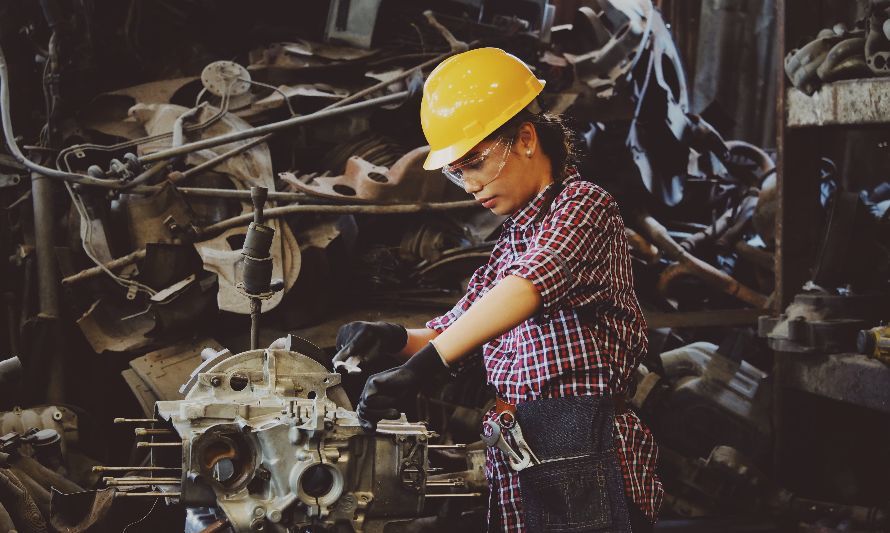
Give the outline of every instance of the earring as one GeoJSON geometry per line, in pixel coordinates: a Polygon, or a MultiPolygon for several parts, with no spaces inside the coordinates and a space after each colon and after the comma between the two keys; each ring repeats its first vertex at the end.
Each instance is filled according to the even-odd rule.
{"type": "Polygon", "coordinates": [[[527,157],[531,157],[532,153],[531,149],[526,149],[525,154],[527,157]]]}

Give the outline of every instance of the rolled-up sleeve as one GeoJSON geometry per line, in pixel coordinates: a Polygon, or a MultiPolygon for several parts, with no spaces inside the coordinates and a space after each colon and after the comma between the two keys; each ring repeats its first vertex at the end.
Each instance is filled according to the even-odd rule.
{"type": "Polygon", "coordinates": [[[577,193],[555,206],[553,212],[542,224],[527,249],[506,267],[505,275],[514,275],[530,281],[539,292],[543,300],[542,314],[547,317],[567,303],[573,307],[606,299],[611,288],[608,281],[609,257],[620,221],[616,206],[609,196],[597,197],[589,194],[577,193]]]}

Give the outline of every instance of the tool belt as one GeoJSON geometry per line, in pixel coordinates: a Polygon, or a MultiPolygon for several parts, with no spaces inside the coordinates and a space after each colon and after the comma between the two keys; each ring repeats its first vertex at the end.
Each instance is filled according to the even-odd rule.
{"type": "Polygon", "coordinates": [[[525,525],[529,532],[631,532],[622,471],[614,448],[614,418],[617,405],[626,410],[624,399],[617,400],[610,397],[576,396],[535,400],[514,405],[498,400],[498,420],[515,418],[514,437],[519,426],[523,447],[534,459],[517,468],[518,472],[525,525]]]}
{"type": "MultiPolygon", "coordinates": [[[[613,406],[613,411],[616,416],[618,415],[625,414],[630,408],[628,405],[628,399],[624,396],[609,396],[611,397],[605,397],[611,399],[613,406]]],[[[511,404],[498,397],[496,399],[495,411],[499,415],[504,412],[508,412],[515,415],[516,409],[516,404],[511,404]]]]}

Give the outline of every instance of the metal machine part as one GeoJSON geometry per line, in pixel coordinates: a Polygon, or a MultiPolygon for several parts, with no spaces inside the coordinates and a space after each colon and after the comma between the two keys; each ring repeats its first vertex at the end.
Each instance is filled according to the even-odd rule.
{"type": "Polygon", "coordinates": [[[11,411],[0,413],[0,435],[15,433],[23,434],[32,429],[41,430],[52,430],[63,438],[58,443],[63,454],[69,446],[76,446],[78,441],[78,416],[68,408],[60,406],[38,406],[27,409],[16,408],[11,411]]]}
{"type": "Polygon", "coordinates": [[[880,296],[857,295],[836,295],[820,293],[803,293],[798,295],[781,316],[777,317],[760,316],[758,327],[760,336],[767,338],[771,348],[779,352],[814,353],[855,352],[857,336],[860,330],[869,328],[878,323],[881,318],[886,315],[887,305],[880,296]]]}
{"type": "Polygon", "coordinates": [[[566,58],[574,66],[576,75],[600,97],[609,98],[614,94],[615,86],[636,64],[646,46],[651,28],[651,19],[652,5],[648,0],[625,2],[617,2],[606,0],[598,0],[594,6],[579,8],[575,15],[573,30],[584,44],[588,52],[578,55],[567,54],[566,58]]]}
{"type": "Polygon", "coordinates": [[[340,384],[340,374],[331,373],[308,356],[288,350],[253,350],[235,355],[216,357],[197,375],[183,400],[157,402],[157,417],[170,422],[181,440],[161,442],[162,437],[148,444],[160,458],[165,450],[157,445],[182,446],[182,474],[179,500],[186,508],[216,507],[236,531],[291,531],[294,526],[348,524],[356,531],[382,531],[387,522],[419,517],[426,494],[428,439],[434,435],[424,425],[401,420],[380,422],[376,435],[364,433],[340,384]]]}

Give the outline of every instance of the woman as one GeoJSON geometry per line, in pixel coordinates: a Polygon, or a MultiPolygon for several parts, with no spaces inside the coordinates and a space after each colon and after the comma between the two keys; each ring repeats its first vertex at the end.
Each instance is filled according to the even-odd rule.
{"type": "Polygon", "coordinates": [[[494,213],[508,216],[488,263],[474,272],[465,295],[451,311],[426,323],[426,328],[408,330],[396,324],[358,322],[344,325],[338,333],[338,362],[356,356],[369,360],[391,352],[409,359],[400,366],[370,377],[356,411],[369,428],[383,418],[398,418],[398,398],[425,389],[481,348],[488,379],[497,391],[498,407],[486,416],[488,435],[506,434],[508,448],[488,447],[486,472],[490,483],[489,531],[649,531],[662,499],[662,488],[654,470],[658,451],[651,434],[622,401],[633,373],[646,351],[645,323],[635,297],[623,223],[614,200],[602,188],[582,180],[567,163],[572,139],[558,119],[537,115],[525,109],[544,88],[523,62],[499,49],[483,47],[450,57],[431,73],[424,88],[420,119],[431,150],[424,167],[438,168],[494,213]],[[527,447],[521,447],[509,430],[518,419],[527,447]],[[509,446],[519,450],[511,466],[509,446]]]}

